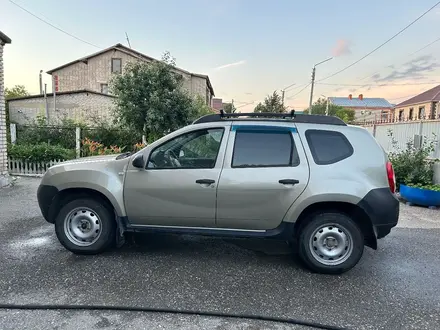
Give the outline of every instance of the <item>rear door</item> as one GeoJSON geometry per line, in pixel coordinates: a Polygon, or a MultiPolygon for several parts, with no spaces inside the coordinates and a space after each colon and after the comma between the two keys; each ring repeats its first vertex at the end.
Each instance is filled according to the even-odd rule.
{"type": "Polygon", "coordinates": [[[217,210],[216,223],[218,227],[239,229],[264,230],[276,228],[281,222],[289,208],[305,189],[309,179],[309,168],[302,145],[295,127],[281,123],[277,125],[251,125],[247,123],[232,125],[217,192],[217,210]]]}

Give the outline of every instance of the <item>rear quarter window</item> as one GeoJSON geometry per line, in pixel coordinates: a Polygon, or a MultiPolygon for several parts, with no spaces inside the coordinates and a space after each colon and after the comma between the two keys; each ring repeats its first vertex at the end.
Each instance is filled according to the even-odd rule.
{"type": "Polygon", "coordinates": [[[353,154],[354,150],[347,138],[340,132],[324,130],[307,130],[305,133],[306,138],[314,160],[317,165],[324,165],[333,164],[349,157],[353,154]]]}

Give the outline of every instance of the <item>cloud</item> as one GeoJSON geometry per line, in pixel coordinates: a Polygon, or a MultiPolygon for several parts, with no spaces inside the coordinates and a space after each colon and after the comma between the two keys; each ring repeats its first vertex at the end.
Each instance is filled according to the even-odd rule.
{"type": "Polygon", "coordinates": [[[231,63],[219,66],[219,67],[214,68],[214,70],[220,70],[225,69],[230,67],[239,66],[245,64],[246,62],[245,60],[241,60],[241,61],[231,63]]]}
{"type": "Polygon", "coordinates": [[[340,41],[339,39],[334,47],[333,46],[332,53],[335,58],[336,57],[351,54],[351,50],[350,48],[352,44],[351,41],[340,39],[340,41]]]}
{"type": "Polygon", "coordinates": [[[376,82],[392,82],[406,79],[419,80],[424,78],[426,74],[440,68],[440,64],[435,62],[435,58],[431,55],[424,55],[416,58],[403,64],[400,68],[395,69],[390,73],[384,76],[377,74],[372,77],[376,82]]]}

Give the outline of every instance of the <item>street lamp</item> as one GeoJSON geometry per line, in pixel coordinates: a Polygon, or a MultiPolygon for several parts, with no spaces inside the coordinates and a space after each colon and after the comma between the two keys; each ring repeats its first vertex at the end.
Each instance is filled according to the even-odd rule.
{"type": "Polygon", "coordinates": [[[314,84],[315,78],[316,66],[317,66],[332,59],[334,57],[332,57],[318,63],[314,65],[312,72],[311,90],[310,96],[309,107],[309,112],[311,115],[312,111],[312,104],[313,96],[314,84]]]}

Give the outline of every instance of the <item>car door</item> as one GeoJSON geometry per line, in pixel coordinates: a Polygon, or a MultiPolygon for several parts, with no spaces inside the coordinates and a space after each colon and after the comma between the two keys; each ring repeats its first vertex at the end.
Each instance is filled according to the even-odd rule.
{"type": "Polygon", "coordinates": [[[225,157],[224,165],[219,182],[217,194],[217,227],[256,230],[266,230],[276,228],[281,222],[289,208],[304,190],[307,185],[309,177],[309,168],[301,142],[298,136],[296,128],[281,123],[277,125],[249,125],[244,123],[231,126],[231,131],[225,157]]]}
{"type": "Polygon", "coordinates": [[[208,128],[195,129],[171,138],[159,145],[154,147],[146,156],[147,164],[145,169],[137,169],[131,166],[127,172],[124,187],[124,200],[128,219],[133,225],[176,226],[191,226],[214,227],[215,223],[216,189],[221,169],[227,138],[224,127],[210,127],[208,128]]]}

